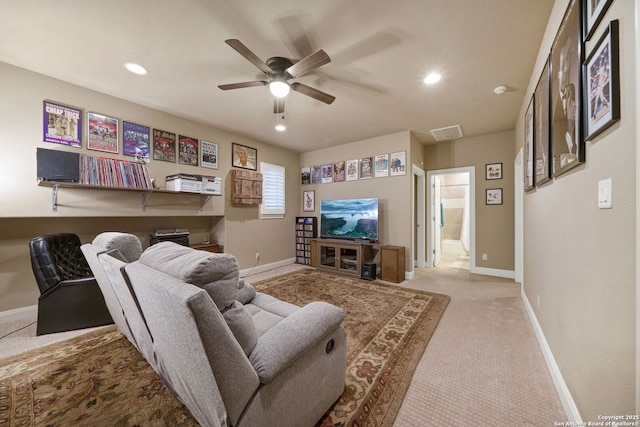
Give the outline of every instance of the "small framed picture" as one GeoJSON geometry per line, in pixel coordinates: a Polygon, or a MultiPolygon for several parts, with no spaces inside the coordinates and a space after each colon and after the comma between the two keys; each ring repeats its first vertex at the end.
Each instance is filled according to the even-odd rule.
{"type": "Polygon", "coordinates": [[[306,212],[314,212],[315,210],[315,192],[314,190],[310,190],[308,191],[304,191],[303,194],[303,211],[306,212]]]}
{"type": "Polygon", "coordinates": [[[486,205],[500,205],[503,203],[502,198],[502,188],[494,188],[492,189],[486,189],[486,205]]]}
{"type": "Polygon", "coordinates": [[[93,150],[115,153],[119,152],[118,146],[119,124],[118,119],[91,112],[87,112],[87,148],[93,150]]]}
{"type": "Polygon", "coordinates": [[[140,158],[148,159],[150,155],[150,127],[126,121],[123,121],[123,155],[133,156],[140,158]]]}
{"type": "Polygon", "coordinates": [[[333,164],[323,164],[322,167],[322,183],[324,184],[333,182],[333,164]]]}
{"type": "Polygon", "coordinates": [[[321,169],[322,171],[321,165],[313,165],[311,168],[311,183],[314,184],[320,184],[321,182],[322,174],[321,169]]]}
{"type": "Polygon", "coordinates": [[[257,170],[257,149],[235,143],[232,143],[232,166],[239,168],[253,170],[257,170]]]}
{"type": "Polygon", "coordinates": [[[609,26],[599,40],[583,66],[584,96],[585,107],[586,135],[585,140],[591,140],[614,123],[620,120],[620,96],[618,20],[610,21],[609,26]]]}
{"type": "Polygon", "coordinates": [[[306,166],[301,169],[301,184],[303,185],[307,185],[311,183],[311,168],[310,166],[306,166]]]}
{"type": "Polygon", "coordinates": [[[153,160],[157,160],[176,163],[176,133],[153,128],[153,160]]]}
{"type": "Polygon", "coordinates": [[[489,164],[486,164],[486,180],[493,180],[502,179],[502,163],[493,163],[489,164]]]}
{"type": "Polygon", "coordinates": [[[406,175],[406,151],[399,152],[391,153],[389,166],[390,170],[390,175],[393,176],[406,175]]]}
{"type": "Polygon", "coordinates": [[[202,140],[201,139],[200,144],[200,163],[202,167],[214,169],[218,169],[218,144],[202,140]]]}
{"type": "Polygon", "coordinates": [[[374,163],[375,167],[374,171],[374,175],[376,178],[381,177],[385,177],[389,176],[389,154],[379,154],[374,157],[374,163]]]}
{"type": "Polygon", "coordinates": [[[613,1],[614,0],[581,0],[583,3],[583,28],[584,40],[585,42],[589,40],[597,28],[600,22],[603,18],[607,10],[613,1]]]}
{"type": "Polygon", "coordinates": [[[358,180],[359,175],[358,170],[358,159],[353,159],[351,160],[347,160],[346,163],[346,179],[347,181],[358,180]]]}
{"type": "Polygon", "coordinates": [[[82,145],[83,114],[81,110],[71,107],[46,101],[43,101],[43,141],[75,147],[81,147],[82,145]]]}
{"type": "Polygon", "coordinates": [[[365,157],[360,159],[360,179],[369,179],[373,177],[373,157],[365,157]]]}
{"type": "Polygon", "coordinates": [[[345,181],[345,161],[339,161],[334,163],[333,170],[333,181],[336,182],[341,182],[345,181]]]}
{"type": "Polygon", "coordinates": [[[179,135],[178,144],[178,163],[188,165],[194,166],[198,166],[199,149],[199,140],[194,138],[182,135],[179,135]]]}

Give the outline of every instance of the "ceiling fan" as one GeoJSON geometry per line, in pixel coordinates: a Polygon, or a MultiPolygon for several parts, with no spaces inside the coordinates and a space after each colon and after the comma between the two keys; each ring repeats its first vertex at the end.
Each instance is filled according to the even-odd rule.
{"type": "Polygon", "coordinates": [[[290,89],[311,97],[327,104],[331,104],[335,99],[335,97],[319,90],[298,82],[289,82],[289,80],[300,77],[330,62],[330,58],[323,50],[319,50],[307,56],[294,64],[291,60],[283,57],[273,57],[263,61],[240,41],[236,39],[229,39],[224,41],[269,77],[269,80],[259,80],[246,82],[218,85],[220,89],[227,90],[258,86],[269,86],[270,92],[275,95],[274,108],[274,113],[284,113],[284,97],[288,94],[290,89]]]}

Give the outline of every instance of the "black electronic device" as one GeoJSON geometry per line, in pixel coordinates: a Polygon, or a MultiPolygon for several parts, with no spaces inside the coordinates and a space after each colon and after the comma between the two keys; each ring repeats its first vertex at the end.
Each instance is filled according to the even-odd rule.
{"type": "Polygon", "coordinates": [[[361,273],[361,279],[368,280],[372,281],[376,279],[377,271],[377,264],[375,263],[363,263],[361,273]]]}
{"type": "Polygon", "coordinates": [[[53,150],[41,148],[37,148],[37,178],[41,180],[52,181],[75,182],[79,182],[79,153],[57,150],[53,150]]]}

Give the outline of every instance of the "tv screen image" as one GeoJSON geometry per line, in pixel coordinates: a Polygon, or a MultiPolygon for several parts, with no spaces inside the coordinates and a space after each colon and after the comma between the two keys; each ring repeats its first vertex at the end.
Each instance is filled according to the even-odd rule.
{"type": "Polygon", "coordinates": [[[362,199],[322,200],[320,208],[321,217],[320,226],[320,237],[328,238],[351,239],[366,239],[374,241],[378,240],[378,198],[366,198],[362,199]]]}

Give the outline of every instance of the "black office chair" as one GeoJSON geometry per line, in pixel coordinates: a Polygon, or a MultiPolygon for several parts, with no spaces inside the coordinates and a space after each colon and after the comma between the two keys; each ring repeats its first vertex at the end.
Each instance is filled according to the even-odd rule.
{"type": "Polygon", "coordinates": [[[81,250],[81,243],[79,238],[76,234],[68,233],[57,233],[40,236],[32,239],[29,245],[33,272],[41,293],[38,303],[37,335],[74,330],[105,325],[113,323],[101,291],[81,250]]]}

